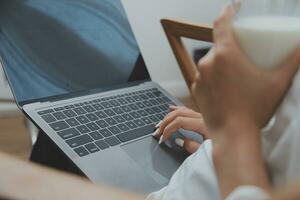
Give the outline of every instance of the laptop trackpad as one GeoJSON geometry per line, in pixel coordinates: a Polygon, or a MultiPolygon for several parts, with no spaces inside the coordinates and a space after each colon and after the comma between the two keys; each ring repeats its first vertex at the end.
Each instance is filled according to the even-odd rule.
{"type": "Polygon", "coordinates": [[[180,151],[176,151],[170,148],[165,145],[158,145],[158,142],[150,136],[146,138],[127,145],[121,146],[125,151],[142,169],[144,171],[158,183],[158,184],[163,185],[167,184],[171,177],[177,169],[187,156],[184,152],[180,151]]]}

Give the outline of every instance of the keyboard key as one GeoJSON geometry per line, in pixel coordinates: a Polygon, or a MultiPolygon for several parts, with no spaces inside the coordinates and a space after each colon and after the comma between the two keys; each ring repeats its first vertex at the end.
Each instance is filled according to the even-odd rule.
{"type": "Polygon", "coordinates": [[[99,140],[104,138],[103,137],[99,132],[95,131],[88,134],[95,140],[99,140]]]}
{"type": "Polygon", "coordinates": [[[125,112],[119,107],[115,107],[117,108],[113,108],[113,111],[117,114],[122,114],[125,112]]]}
{"type": "Polygon", "coordinates": [[[125,112],[127,113],[131,111],[130,107],[126,106],[122,106],[121,109],[125,112]]]}
{"type": "Polygon", "coordinates": [[[66,122],[72,127],[74,127],[80,125],[80,124],[76,119],[72,118],[71,119],[67,119],[66,122]]]}
{"type": "Polygon", "coordinates": [[[90,113],[85,116],[91,121],[95,121],[99,119],[95,114],[91,113],[90,113]]]}
{"type": "Polygon", "coordinates": [[[95,113],[98,117],[103,119],[104,118],[108,117],[103,111],[99,111],[95,113]]]}
{"type": "Polygon", "coordinates": [[[73,148],[84,145],[85,144],[90,143],[94,140],[88,135],[82,135],[68,140],[66,140],[66,143],[72,148],[73,148]]]}
{"type": "Polygon", "coordinates": [[[88,105],[87,106],[83,106],[83,109],[88,112],[90,113],[96,111],[92,106],[88,105]]]}
{"type": "Polygon", "coordinates": [[[55,111],[52,109],[47,109],[49,110],[39,111],[38,113],[39,115],[43,115],[52,113],[55,111]]]}
{"type": "Polygon", "coordinates": [[[126,97],[124,98],[128,101],[126,102],[133,103],[136,101],[131,97],[126,97]]]}
{"type": "Polygon", "coordinates": [[[141,126],[145,125],[145,123],[139,119],[138,120],[134,120],[134,122],[137,126],[141,127],[141,126]]]}
{"type": "Polygon", "coordinates": [[[86,145],[85,144],[85,148],[91,153],[94,153],[99,151],[99,149],[95,144],[91,143],[86,145]]]}
{"type": "Polygon", "coordinates": [[[107,129],[101,129],[103,130],[99,130],[99,132],[102,136],[107,137],[112,136],[112,133],[107,129]]]}
{"type": "Polygon", "coordinates": [[[151,114],[155,114],[155,113],[152,108],[148,108],[145,110],[149,113],[147,114],[153,115],[151,114]]]}
{"type": "Polygon", "coordinates": [[[74,110],[78,115],[82,115],[87,113],[83,108],[79,107],[77,108],[74,109],[74,110]]]}
{"type": "Polygon", "coordinates": [[[90,153],[83,147],[79,147],[73,150],[81,157],[88,155],[90,153]]]}
{"type": "Polygon", "coordinates": [[[122,142],[126,142],[140,137],[145,136],[149,134],[152,134],[154,132],[155,128],[155,126],[153,125],[149,125],[147,126],[133,130],[122,133],[118,135],[117,136],[118,139],[122,142]]]}
{"type": "Polygon", "coordinates": [[[68,105],[63,108],[70,110],[69,109],[75,108],[75,106],[73,105],[68,105]]]}
{"type": "Polygon", "coordinates": [[[86,133],[90,132],[90,131],[85,125],[81,125],[81,126],[76,127],[79,132],[83,134],[86,133]]]}
{"type": "Polygon", "coordinates": [[[128,121],[133,120],[134,119],[131,115],[127,114],[123,114],[122,117],[128,121]]]}
{"type": "Polygon", "coordinates": [[[114,118],[118,123],[122,123],[126,121],[122,116],[115,116],[114,118]]]}
{"type": "Polygon", "coordinates": [[[160,121],[161,120],[157,118],[157,117],[153,115],[148,117],[152,120],[152,122],[156,123],[160,121]]]}
{"type": "Polygon", "coordinates": [[[158,91],[154,91],[152,94],[157,97],[163,96],[162,92],[158,91]]]}
{"type": "Polygon", "coordinates": [[[54,111],[60,111],[64,110],[64,107],[57,107],[59,108],[54,108],[54,111]]]}
{"type": "Polygon", "coordinates": [[[138,110],[139,109],[137,105],[133,104],[131,104],[128,106],[132,109],[130,110],[138,110]]]}
{"type": "Polygon", "coordinates": [[[109,126],[108,123],[107,123],[103,120],[100,120],[96,121],[96,123],[99,127],[104,128],[108,127],[109,126]]]}
{"type": "Polygon", "coordinates": [[[75,105],[75,107],[80,107],[84,105],[83,103],[77,103],[73,105],[75,105]]]}
{"type": "Polygon", "coordinates": [[[101,102],[101,105],[105,108],[109,108],[114,107],[108,102],[101,102]]]}
{"type": "Polygon", "coordinates": [[[147,107],[151,107],[152,105],[149,101],[145,101],[143,102],[147,107]]]}
{"type": "Polygon", "coordinates": [[[137,126],[135,123],[131,122],[127,122],[125,123],[130,129],[134,129],[138,127],[137,126]]]}
{"type": "Polygon", "coordinates": [[[67,123],[63,121],[58,121],[60,122],[56,122],[49,124],[52,129],[56,131],[58,131],[69,128],[70,127],[67,123]]]}
{"type": "Polygon", "coordinates": [[[111,117],[112,116],[116,115],[117,114],[110,109],[106,109],[108,110],[104,110],[104,111],[107,115],[111,117]]]}
{"type": "Polygon", "coordinates": [[[147,100],[148,98],[145,94],[141,94],[140,96],[143,100],[147,100]]]}
{"type": "Polygon", "coordinates": [[[109,146],[105,141],[101,140],[98,141],[94,143],[102,150],[109,148],[109,146]]]}
{"type": "Polygon", "coordinates": [[[155,98],[155,96],[150,92],[149,91],[146,95],[150,98],[153,99],[151,98],[155,98]]]}
{"type": "Polygon", "coordinates": [[[90,122],[88,118],[84,116],[79,116],[75,118],[82,124],[85,124],[89,122],[90,122]]]}
{"type": "Polygon", "coordinates": [[[92,131],[95,131],[100,129],[99,126],[98,126],[93,122],[89,123],[85,125],[92,131]]]}
{"type": "Polygon", "coordinates": [[[156,106],[151,109],[156,113],[160,113],[161,111],[162,110],[158,107],[156,106]]]}
{"type": "Polygon", "coordinates": [[[58,120],[62,120],[67,118],[68,117],[61,112],[55,112],[57,113],[53,113],[53,116],[58,120]]]}
{"type": "Polygon", "coordinates": [[[114,137],[110,137],[103,140],[106,142],[111,146],[115,146],[121,143],[117,138],[113,136],[114,137]]]}
{"type": "Polygon", "coordinates": [[[71,129],[67,129],[60,132],[58,132],[58,135],[64,139],[68,139],[79,135],[81,134],[74,128],[69,128],[71,129]]]}
{"type": "Polygon", "coordinates": [[[111,100],[110,103],[115,107],[120,106],[120,102],[119,104],[116,100],[111,100]]]}
{"type": "Polygon", "coordinates": [[[122,132],[127,131],[130,129],[124,124],[120,124],[116,126],[122,131],[122,132]]]}
{"type": "Polygon", "coordinates": [[[143,103],[139,102],[137,102],[136,105],[141,109],[146,107],[143,103]]]}
{"type": "Polygon", "coordinates": [[[107,128],[110,130],[111,134],[112,133],[115,135],[121,133],[120,129],[115,126],[107,128]]]}
{"type": "Polygon", "coordinates": [[[156,117],[158,117],[160,120],[164,119],[165,116],[161,114],[157,114],[156,117]]]}
{"type": "Polygon", "coordinates": [[[159,105],[159,102],[154,99],[150,99],[149,101],[150,101],[152,105],[159,105]]]}
{"type": "Polygon", "coordinates": [[[73,111],[71,110],[66,110],[62,112],[66,115],[66,116],[70,118],[70,117],[74,117],[78,115],[73,111]]]}
{"type": "Polygon", "coordinates": [[[105,121],[111,126],[115,125],[116,124],[118,123],[113,119],[111,118],[106,118],[105,121]]]}
{"type": "Polygon", "coordinates": [[[128,104],[127,103],[127,101],[125,99],[121,98],[117,100],[119,101],[118,102],[122,105],[128,104]]]}
{"type": "Polygon", "coordinates": [[[132,97],[136,100],[134,101],[142,101],[143,99],[138,95],[136,95],[132,97]]]}
{"type": "Polygon", "coordinates": [[[130,113],[131,116],[136,119],[140,118],[142,116],[140,114],[136,112],[134,112],[130,113]]]}
{"type": "Polygon", "coordinates": [[[104,108],[101,104],[97,103],[98,104],[94,104],[93,106],[96,110],[100,111],[99,110],[105,109],[104,108]]]}
{"type": "Polygon", "coordinates": [[[54,118],[52,114],[48,114],[41,116],[45,122],[50,123],[57,121],[56,120],[55,116],[54,118]]]}
{"type": "Polygon", "coordinates": [[[144,110],[140,110],[138,111],[141,116],[148,116],[148,113],[144,110]]]}
{"type": "Polygon", "coordinates": [[[153,122],[147,117],[145,117],[141,119],[145,124],[152,124],[153,122]]]}
{"type": "Polygon", "coordinates": [[[159,107],[161,111],[169,111],[169,105],[168,107],[165,103],[164,105],[160,105],[159,107]]]}

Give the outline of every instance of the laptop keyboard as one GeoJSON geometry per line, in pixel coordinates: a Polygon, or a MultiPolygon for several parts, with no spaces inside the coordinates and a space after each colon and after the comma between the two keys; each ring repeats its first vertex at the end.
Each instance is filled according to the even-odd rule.
{"type": "Polygon", "coordinates": [[[63,140],[81,157],[136,139],[153,133],[155,129],[155,124],[162,120],[169,110],[169,105],[174,103],[156,88],[124,94],[101,98],[95,100],[77,103],[56,108],[39,111],[38,113],[63,140]]]}

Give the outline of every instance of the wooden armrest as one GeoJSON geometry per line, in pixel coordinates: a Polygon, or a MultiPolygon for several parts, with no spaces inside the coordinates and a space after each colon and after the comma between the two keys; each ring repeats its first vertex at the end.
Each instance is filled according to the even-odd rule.
{"type": "Polygon", "coordinates": [[[195,24],[168,19],[162,19],[161,22],[170,44],[184,77],[187,84],[190,90],[199,72],[198,73],[197,67],[185,47],[182,41],[182,37],[187,38],[208,42],[213,42],[213,33],[212,35],[213,30],[211,27],[195,24]]]}

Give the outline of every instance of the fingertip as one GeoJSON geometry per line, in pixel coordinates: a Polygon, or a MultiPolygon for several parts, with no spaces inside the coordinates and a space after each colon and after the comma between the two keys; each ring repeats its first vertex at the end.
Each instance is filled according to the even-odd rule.
{"type": "Polygon", "coordinates": [[[185,150],[191,154],[195,153],[198,149],[200,146],[201,145],[197,142],[189,139],[185,139],[184,142],[184,146],[185,150]]]}
{"type": "Polygon", "coordinates": [[[160,135],[160,129],[158,129],[151,135],[156,138],[160,135]]]}
{"type": "Polygon", "coordinates": [[[159,128],[161,125],[163,121],[160,121],[159,123],[155,125],[155,128],[159,128]]]}
{"type": "Polygon", "coordinates": [[[164,140],[163,135],[160,137],[158,144],[159,143],[160,146],[162,144],[164,140]]]}

